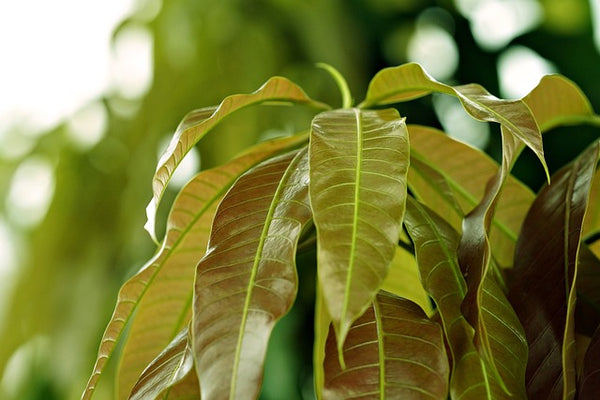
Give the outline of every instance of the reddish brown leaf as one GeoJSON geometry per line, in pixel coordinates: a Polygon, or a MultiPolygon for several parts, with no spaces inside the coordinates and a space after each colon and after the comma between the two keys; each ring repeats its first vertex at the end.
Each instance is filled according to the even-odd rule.
{"type": "Polygon", "coordinates": [[[595,400],[600,398],[600,324],[596,330],[592,338],[585,355],[582,375],[579,387],[578,398],[580,400],[595,400]]]}

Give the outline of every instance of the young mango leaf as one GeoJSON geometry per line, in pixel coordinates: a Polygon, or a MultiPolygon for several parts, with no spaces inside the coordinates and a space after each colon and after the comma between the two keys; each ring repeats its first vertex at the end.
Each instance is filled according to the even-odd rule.
{"type": "Polygon", "coordinates": [[[124,349],[119,373],[118,398],[126,398],[140,374],[148,364],[173,338],[189,320],[191,308],[192,286],[196,264],[205,253],[209,232],[216,206],[230,187],[243,172],[260,162],[274,155],[297,147],[306,140],[306,134],[275,140],[257,145],[225,165],[199,173],[183,188],[175,201],[167,222],[167,232],[161,249],[139,272],[125,283],[120,290],[116,306],[102,339],[96,363],[82,399],[90,399],[104,369],[134,312],[136,316],[129,332],[129,339],[124,349]],[[167,304],[161,301],[167,293],[170,299],[167,304]]]}
{"type": "Polygon", "coordinates": [[[432,315],[434,311],[428,294],[422,286],[419,274],[419,270],[414,255],[406,249],[398,246],[386,277],[380,288],[397,296],[411,301],[417,304],[428,315],[432,315]]]}
{"type": "MultiPolygon", "coordinates": [[[[465,214],[472,210],[484,196],[487,181],[498,172],[498,164],[484,153],[453,139],[436,129],[417,125],[408,125],[411,147],[411,166],[408,177],[409,187],[418,199],[430,208],[435,210],[458,231],[462,231],[462,220],[465,214]]],[[[494,259],[503,267],[511,266],[513,261],[514,248],[521,225],[529,208],[535,197],[532,191],[513,177],[509,175],[497,200],[496,211],[493,217],[489,234],[494,259]]]]}
{"type": "Polygon", "coordinates": [[[584,364],[579,386],[578,395],[578,400],[594,400],[600,398],[600,324],[594,333],[592,337],[584,358],[584,364]]]}
{"type": "Polygon", "coordinates": [[[584,220],[583,235],[586,240],[596,242],[600,239],[600,170],[597,170],[592,183],[592,187],[590,191],[590,196],[589,205],[584,220]]]}
{"type": "Polygon", "coordinates": [[[400,233],[406,198],[406,177],[409,160],[409,149],[406,125],[395,109],[368,111],[356,109],[342,109],[320,113],[313,119],[310,142],[310,194],[317,234],[318,278],[324,289],[324,300],[332,318],[339,345],[343,345],[344,339],[351,325],[366,309],[376,294],[386,275],[394,255],[400,233]]]}
{"type": "MultiPolygon", "coordinates": [[[[155,358],[143,372],[133,388],[129,397],[130,400],[142,400],[155,399],[164,394],[163,398],[175,399],[170,393],[170,389],[178,383],[183,381],[188,374],[195,376],[193,372],[194,366],[193,354],[189,340],[189,329],[187,327],[182,330],[164,350],[155,358]]],[[[196,379],[196,386],[187,386],[189,391],[188,394],[199,399],[199,386],[196,379]]],[[[177,397],[181,397],[181,392],[177,397]]]]}
{"type": "Polygon", "coordinates": [[[515,264],[510,285],[509,298],[525,329],[530,350],[526,378],[528,395],[532,398],[557,399],[574,398],[576,387],[574,329],[575,293],[582,224],[598,157],[599,145],[594,144],[573,162],[562,169],[553,176],[552,183],[541,190],[527,215],[516,247],[515,264]]]}
{"type": "Polygon", "coordinates": [[[231,189],[220,204],[214,219],[207,253],[197,266],[193,306],[192,332],[196,365],[203,400],[242,398],[253,398],[258,394],[262,378],[262,371],[268,340],[275,322],[289,310],[297,292],[297,276],[295,266],[295,255],[298,238],[310,220],[311,215],[308,194],[308,152],[304,149],[266,161],[244,174],[231,189]]]}
{"type": "Polygon", "coordinates": [[[462,312],[466,319],[475,329],[474,342],[480,354],[488,360],[494,374],[499,375],[491,349],[490,340],[488,336],[488,329],[483,318],[483,284],[490,266],[491,248],[488,234],[492,220],[499,194],[509,174],[519,147],[520,141],[502,128],[502,148],[503,158],[501,166],[497,173],[488,181],[483,199],[479,202],[477,206],[467,214],[463,220],[461,238],[457,254],[460,266],[467,285],[467,292],[462,305],[462,312]]]}
{"type": "Polygon", "coordinates": [[[451,397],[465,399],[484,399],[525,398],[524,376],[527,351],[524,333],[515,314],[503,293],[489,275],[484,282],[482,307],[490,341],[491,352],[502,381],[491,372],[489,361],[480,356],[473,343],[474,331],[461,313],[461,305],[466,294],[466,285],[458,264],[457,253],[459,237],[455,230],[440,217],[410,197],[408,197],[405,224],[414,243],[423,286],[436,303],[453,362],[450,384],[451,397]]]}
{"type": "Polygon", "coordinates": [[[600,124],[600,118],[594,112],[588,99],[577,85],[563,76],[557,75],[546,75],[541,80],[539,84],[527,95],[522,100],[528,105],[536,120],[541,131],[545,132],[558,126],[585,123],[600,124]]]}
{"type": "Polygon", "coordinates": [[[155,220],[158,206],[167,185],[175,170],[185,156],[194,145],[223,119],[236,111],[252,105],[264,103],[281,103],[286,104],[293,103],[306,105],[321,110],[330,108],[326,105],[310,99],[300,87],[285,78],[279,77],[272,77],[256,91],[250,94],[239,94],[228,96],[216,107],[209,107],[193,111],[186,115],[178,127],[168,147],[160,158],[152,181],[153,196],[146,209],[147,219],[145,228],[156,243],[155,220]]]}
{"type": "Polygon", "coordinates": [[[591,251],[587,245],[582,244],[579,253],[576,285],[577,291],[577,299],[575,319],[576,327],[575,325],[576,333],[580,333],[588,336],[592,336],[597,326],[600,325],[600,261],[596,255],[591,251]]]}
{"type": "Polygon", "coordinates": [[[324,364],[327,339],[332,320],[324,303],[322,291],[322,288],[317,279],[315,302],[314,336],[313,355],[313,364],[315,388],[315,392],[318,400],[322,400],[322,395],[324,386],[325,378],[324,364]]]}
{"type": "Polygon", "coordinates": [[[543,145],[540,132],[534,117],[526,104],[520,100],[507,100],[499,99],[489,93],[482,86],[475,84],[469,84],[452,87],[439,82],[427,74],[419,64],[413,63],[408,63],[400,66],[383,69],[374,76],[369,85],[366,98],[359,106],[367,108],[376,105],[385,105],[414,99],[428,94],[432,92],[438,92],[452,95],[458,98],[466,111],[474,118],[478,120],[499,123],[509,132],[528,146],[536,154],[549,178],[547,166],[544,158],[543,145]]]}
{"type": "Polygon", "coordinates": [[[346,369],[342,369],[339,363],[338,347],[334,333],[331,329],[326,344],[324,399],[346,399],[350,398],[373,399],[447,399],[449,368],[442,331],[438,324],[428,319],[419,306],[410,301],[381,290],[363,315],[355,321],[350,330],[343,347],[346,369]]]}

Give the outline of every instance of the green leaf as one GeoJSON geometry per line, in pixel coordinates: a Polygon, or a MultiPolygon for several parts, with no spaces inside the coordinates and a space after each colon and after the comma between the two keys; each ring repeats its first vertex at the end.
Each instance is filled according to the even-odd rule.
{"type": "MultiPolygon", "coordinates": [[[[411,147],[411,166],[408,177],[408,183],[411,190],[420,201],[441,215],[459,232],[462,228],[462,220],[465,214],[472,210],[484,196],[487,181],[497,173],[499,165],[484,153],[453,139],[436,129],[417,125],[408,125],[411,147]]],[[[529,208],[535,197],[532,191],[512,176],[508,176],[503,188],[497,200],[496,211],[493,217],[489,234],[493,257],[502,267],[510,267],[513,262],[514,248],[522,223],[529,208]]]]}
{"type": "Polygon", "coordinates": [[[545,132],[557,126],[584,123],[600,124],[600,118],[594,112],[589,101],[578,86],[570,80],[560,75],[547,75],[542,78],[540,83],[522,100],[528,105],[536,120],[541,131],[545,132]]]}
{"type": "Polygon", "coordinates": [[[318,277],[323,287],[325,303],[332,318],[340,347],[351,325],[366,309],[376,294],[386,275],[395,253],[405,207],[406,189],[406,177],[409,159],[409,150],[406,126],[395,110],[363,111],[356,108],[322,112],[313,119],[310,143],[310,193],[317,236],[318,277]]]}
{"type": "Polygon", "coordinates": [[[246,170],[273,155],[296,147],[306,139],[305,134],[259,144],[225,165],[201,172],[184,187],[175,201],[167,222],[167,231],[163,245],[157,254],[134,276],[127,281],[121,288],[115,309],[101,341],[98,357],[82,399],[90,399],[104,369],[134,312],[136,312],[129,334],[129,339],[124,349],[119,373],[118,398],[126,398],[143,369],[175,336],[189,322],[195,266],[205,252],[211,223],[217,205],[231,185],[246,170]],[[166,295],[170,296],[168,303],[162,302],[166,295]]]}
{"type": "Polygon", "coordinates": [[[599,325],[592,337],[584,358],[584,364],[579,386],[578,395],[578,400],[594,400],[600,398],[600,325],[599,325]]]}
{"type": "Polygon", "coordinates": [[[324,398],[329,399],[346,399],[350,398],[373,399],[446,399],[448,394],[448,384],[449,368],[442,331],[438,324],[429,320],[419,307],[410,301],[381,291],[360,318],[355,321],[350,330],[343,347],[346,369],[342,369],[339,363],[338,348],[334,332],[330,330],[326,348],[324,398]]]}
{"type": "Polygon", "coordinates": [[[155,225],[155,216],[161,199],[167,185],[175,170],[184,157],[195,144],[225,117],[245,107],[263,103],[276,104],[281,103],[285,104],[294,103],[306,105],[318,109],[329,109],[327,105],[310,99],[300,87],[285,78],[279,77],[272,77],[261,88],[250,94],[239,94],[228,96],[216,107],[209,107],[193,111],[186,115],[178,127],[168,147],[159,160],[152,184],[153,190],[153,196],[146,209],[147,219],[145,228],[156,242],[155,225]]]}
{"type": "Polygon", "coordinates": [[[597,170],[595,174],[590,192],[590,198],[588,208],[584,220],[583,234],[584,238],[591,238],[593,234],[596,238],[596,242],[600,239],[598,236],[600,232],[600,170],[597,170]]]}
{"type": "Polygon", "coordinates": [[[315,311],[313,357],[313,367],[314,373],[315,391],[318,400],[321,400],[324,386],[325,375],[324,366],[326,344],[330,326],[332,320],[324,303],[321,285],[317,282],[315,305],[315,311]]]}
{"type": "MultiPolygon", "coordinates": [[[[190,372],[194,369],[193,353],[188,339],[189,331],[186,326],[173,340],[150,364],[143,372],[133,388],[129,399],[134,400],[141,400],[156,399],[163,393],[170,399],[175,399],[171,395],[164,392],[183,380],[188,374],[196,375],[190,372]]],[[[189,394],[199,396],[199,386],[196,381],[196,387],[191,386],[189,394]]]]}
{"type": "Polygon", "coordinates": [[[399,66],[383,69],[374,76],[370,83],[365,100],[358,106],[367,108],[377,105],[385,105],[414,99],[435,92],[456,96],[461,102],[464,108],[473,118],[484,121],[499,123],[513,135],[525,143],[538,157],[548,176],[548,171],[544,156],[541,134],[535,119],[526,104],[520,100],[507,100],[499,99],[487,92],[482,86],[475,84],[469,84],[452,87],[438,82],[426,73],[420,65],[415,63],[410,63],[399,66]]]}
{"type": "Polygon", "coordinates": [[[503,293],[489,275],[484,282],[482,308],[490,339],[491,352],[506,390],[490,369],[489,361],[480,357],[473,343],[474,331],[461,313],[461,305],[466,294],[466,284],[459,268],[457,256],[459,237],[455,230],[440,217],[409,196],[407,203],[407,210],[405,221],[409,234],[413,240],[423,286],[436,303],[453,362],[450,389],[452,398],[471,399],[484,399],[525,398],[524,378],[527,349],[521,326],[503,293]],[[506,389],[513,395],[508,395],[506,389]]]}
{"type": "Polygon", "coordinates": [[[420,280],[419,271],[414,255],[402,247],[397,247],[387,275],[380,288],[397,296],[411,301],[419,305],[424,312],[428,315],[434,314],[429,296],[423,287],[420,280]]]}
{"type": "Polygon", "coordinates": [[[530,349],[526,378],[528,394],[531,398],[558,399],[573,398],[575,394],[575,353],[574,330],[575,292],[582,225],[592,181],[598,157],[599,146],[595,143],[571,164],[563,168],[553,176],[552,183],[541,190],[527,215],[516,249],[514,271],[510,285],[509,298],[525,329],[530,349]]]}
{"type": "Polygon", "coordinates": [[[207,253],[197,266],[193,306],[193,338],[196,365],[203,400],[218,399],[252,398],[258,394],[262,377],[262,369],[268,340],[275,322],[289,310],[297,292],[297,276],[295,266],[295,254],[298,239],[311,218],[308,194],[308,157],[306,149],[266,161],[243,175],[230,190],[220,204],[214,219],[207,253]]]}

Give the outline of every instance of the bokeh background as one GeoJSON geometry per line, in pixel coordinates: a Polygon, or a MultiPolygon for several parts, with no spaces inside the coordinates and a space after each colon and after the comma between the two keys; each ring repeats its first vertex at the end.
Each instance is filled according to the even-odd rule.
{"type": "MultiPolygon", "coordinates": [[[[314,98],[339,106],[341,97],[330,76],[313,66],[319,61],[333,65],[347,78],[355,99],[361,101],[371,76],[381,68],[411,61],[420,62],[436,79],[452,84],[478,82],[500,97],[519,98],[533,88],[544,73],[563,73],[583,88],[596,111],[600,110],[600,0],[107,0],[102,2],[24,0],[0,3],[0,399],[78,399],[94,363],[100,337],[110,316],[120,285],[149,259],[156,249],[144,229],[146,203],[151,197],[151,178],[159,155],[182,117],[191,109],[214,104],[228,94],[254,91],[271,75],[284,75],[302,86],[314,98]]],[[[310,344],[313,270],[302,270],[298,307],[276,329],[269,351],[262,399],[311,399],[310,344]]],[[[171,185],[160,213],[163,222],[174,194],[196,170],[222,163],[250,144],[267,137],[289,134],[306,126],[310,117],[285,108],[263,111],[243,111],[208,136],[187,158],[171,185]]],[[[444,128],[450,134],[499,157],[498,129],[470,120],[454,98],[432,96],[398,107],[411,123],[427,123],[444,128]]],[[[600,135],[597,127],[558,128],[545,136],[548,161],[554,171],[600,135]]],[[[545,179],[533,156],[524,153],[515,173],[536,191],[545,179]]],[[[97,399],[113,399],[110,375],[100,381],[97,399]]]]}

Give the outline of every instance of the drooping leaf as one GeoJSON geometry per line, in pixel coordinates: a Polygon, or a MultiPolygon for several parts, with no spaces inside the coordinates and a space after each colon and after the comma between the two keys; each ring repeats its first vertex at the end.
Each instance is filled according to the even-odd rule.
{"type": "Polygon", "coordinates": [[[577,276],[576,284],[577,294],[577,299],[575,315],[576,332],[592,336],[597,326],[600,325],[600,260],[585,244],[581,244],[578,257],[577,276]]]}
{"type": "Polygon", "coordinates": [[[297,277],[295,266],[295,255],[298,238],[311,217],[308,195],[308,155],[305,149],[266,161],[243,175],[230,190],[220,204],[214,219],[207,253],[197,266],[193,306],[193,339],[196,365],[203,400],[240,398],[254,398],[260,389],[262,370],[268,340],[275,322],[288,311],[296,295],[297,277]]]}
{"type": "Polygon", "coordinates": [[[134,276],[127,281],[121,288],[115,309],[102,339],[96,363],[82,399],[90,399],[104,369],[134,312],[136,316],[132,324],[122,359],[118,386],[119,398],[125,398],[144,369],[188,322],[191,314],[191,299],[195,266],[205,252],[210,226],[217,205],[234,181],[245,171],[265,159],[276,154],[296,147],[306,140],[305,134],[266,142],[257,145],[225,165],[201,172],[184,187],[175,201],[167,223],[167,231],[163,245],[157,254],[134,276]],[[169,296],[169,303],[163,301],[165,294],[169,296]]]}
{"type": "Polygon", "coordinates": [[[294,103],[306,105],[319,109],[329,109],[327,105],[310,99],[300,87],[285,78],[279,77],[272,77],[256,91],[250,94],[239,94],[228,96],[216,107],[209,107],[193,111],[186,115],[178,127],[168,147],[159,160],[152,184],[153,190],[153,196],[146,209],[147,219],[145,228],[156,242],[155,223],[156,212],[165,189],[175,170],[185,156],[194,145],[223,119],[234,112],[246,107],[257,104],[266,103],[275,104],[280,103],[287,104],[294,103]]]}
{"type": "MultiPolygon", "coordinates": [[[[421,202],[437,212],[458,231],[462,231],[462,220],[465,214],[472,210],[483,197],[487,181],[497,173],[499,166],[484,153],[453,139],[436,129],[415,125],[408,125],[411,147],[411,167],[409,171],[408,183],[411,190],[421,202]],[[457,201],[460,207],[456,206],[457,201]]],[[[494,259],[503,267],[512,266],[514,248],[521,225],[529,208],[535,197],[532,191],[512,176],[508,176],[503,188],[497,200],[496,211],[492,220],[489,235],[494,259]]]]}
{"type": "Polygon", "coordinates": [[[494,374],[499,375],[497,367],[492,354],[490,340],[488,336],[488,328],[483,317],[483,284],[491,264],[491,247],[489,239],[489,233],[492,220],[499,194],[509,174],[519,147],[520,141],[502,128],[502,149],[503,157],[501,167],[497,172],[487,183],[485,192],[483,197],[476,207],[465,216],[462,223],[462,233],[457,255],[460,266],[467,285],[467,292],[462,305],[462,312],[466,319],[475,330],[474,342],[480,354],[488,360],[494,374]]]}
{"type": "Polygon", "coordinates": [[[410,301],[381,291],[363,315],[355,321],[350,330],[343,347],[346,369],[342,369],[339,363],[338,348],[334,332],[330,330],[326,345],[324,398],[333,400],[353,398],[370,399],[447,399],[449,366],[445,350],[442,330],[438,324],[429,320],[419,307],[410,301]]]}
{"type": "Polygon", "coordinates": [[[522,328],[514,312],[500,289],[490,275],[484,282],[482,308],[490,339],[491,352],[504,386],[491,371],[488,360],[480,356],[473,343],[474,331],[462,314],[461,305],[466,294],[466,285],[458,263],[457,252],[459,237],[455,230],[440,217],[409,196],[405,221],[409,234],[413,240],[423,285],[436,304],[453,361],[450,383],[450,391],[452,398],[471,399],[482,399],[525,398],[524,378],[527,349],[522,328]]]}
{"type": "Polygon", "coordinates": [[[525,329],[530,350],[526,378],[528,395],[532,398],[557,399],[573,398],[575,394],[575,357],[574,334],[575,288],[577,276],[577,268],[583,218],[587,207],[589,192],[598,158],[598,145],[594,144],[571,164],[563,168],[553,176],[552,183],[541,190],[527,215],[516,247],[514,271],[510,285],[509,298],[525,329]]]}
{"type": "Polygon", "coordinates": [[[310,143],[310,193],[317,235],[318,276],[323,288],[325,303],[332,318],[340,347],[353,321],[361,315],[371,302],[386,275],[397,245],[405,206],[406,190],[406,177],[409,160],[408,138],[404,119],[400,118],[396,110],[365,111],[357,109],[344,109],[320,113],[313,120],[310,143]]]}
{"type": "Polygon", "coordinates": [[[578,400],[594,400],[600,398],[600,324],[594,333],[592,337],[584,358],[584,362],[582,374],[580,381],[578,395],[578,400]]]}
{"type": "Polygon", "coordinates": [[[561,125],[567,125],[583,123],[600,123],[599,117],[594,112],[589,101],[578,86],[570,80],[561,75],[547,75],[542,78],[540,82],[523,100],[530,108],[538,124],[541,131],[544,132],[561,125]]]}
{"type": "Polygon", "coordinates": [[[414,99],[435,92],[456,96],[460,101],[466,111],[473,117],[479,120],[499,123],[511,134],[527,145],[538,157],[548,176],[548,171],[544,157],[543,147],[540,130],[530,110],[522,100],[507,100],[499,99],[487,92],[482,86],[475,84],[469,84],[452,87],[439,82],[427,74],[419,64],[413,63],[408,63],[401,66],[386,68],[378,72],[370,82],[366,97],[359,107],[370,107],[376,105],[385,105],[414,99]]]}
{"type": "MultiPolygon", "coordinates": [[[[167,397],[174,400],[170,393],[164,393],[172,387],[183,380],[188,374],[195,375],[192,371],[194,367],[193,353],[188,339],[189,335],[189,331],[186,326],[174,339],[149,365],[143,372],[133,388],[131,393],[128,399],[135,400],[147,400],[167,397]]],[[[189,387],[189,395],[199,397],[199,385],[189,387]]],[[[178,397],[181,397],[181,392],[178,397]]]]}
{"type": "Polygon", "coordinates": [[[584,238],[590,238],[595,235],[596,241],[600,240],[599,233],[600,235],[600,170],[597,170],[592,183],[592,187],[590,191],[590,197],[588,209],[585,216],[584,221],[583,234],[584,238]]]}
{"type": "Polygon", "coordinates": [[[315,303],[315,307],[313,357],[313,363],[315,390],[316,395],[318,400],[322,400],[322,395],[324,386],[325,378],[324,364],[326,344],[330,326],[332,320],[324,303],[321,284],[317,283],[315,303]]]}
{"type": "Polygon", "coordinates": [[[387,275],[380,288],[397,296],[411,301],[417,304],[427,315],[431,315],[433,311],[429,296],[421,284],[418,267],[414,255],[407,250],[401,247],[397,247],[387,275]]]}

